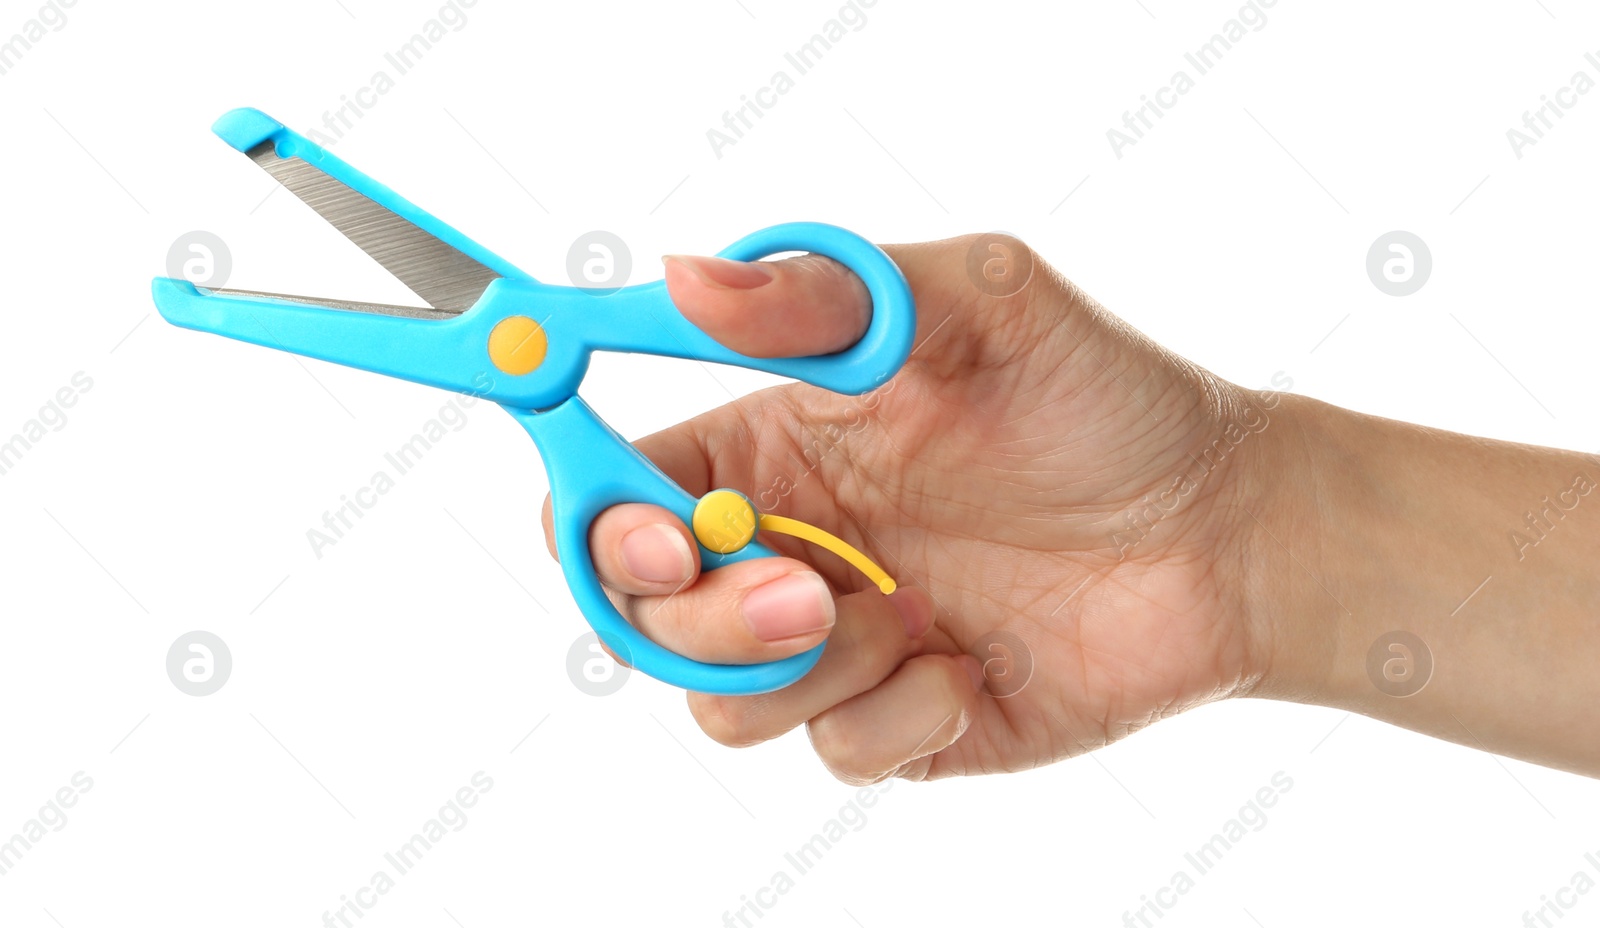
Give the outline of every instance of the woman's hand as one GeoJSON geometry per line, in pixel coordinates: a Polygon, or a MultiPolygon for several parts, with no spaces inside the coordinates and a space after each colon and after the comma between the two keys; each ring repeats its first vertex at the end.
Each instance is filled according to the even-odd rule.
{"type": "MultiPolygon", "coordinates": [[[[632,622],[658,643],[698,660],[723,663],[765,662],[830,642],[814,671],[784,690],[748,698],[689,694],[690,709],[707,734],[727,745],[752,745],[806,724],[817,753],[836,776],[851,782],[1005,771],[1037,766],[1111,742],[1160,718],[1252,687],[1266,643],[1245,617],[1237,500],[1250,480],[1248,445],[1270,414],[1254,397],[1173,355],[1118,321],[1015,240],[992,235],[886,248],[911,282],[919,317],[915,349],[901,373],[870,395],[849,398],[798,383],[765,390],[640,441],[637,447],[694,496],[719,487],[739,488],[761,509],[821,526],[868,553],[902,585],[888,598],[834,555],[782,536],[768,541],[789,557],[746,561],[701,576],[692,534],[672,513],[644,503],[616,506],[597,519],[589,540],[598,572],[632,622]]],[[[872,310],[864,286],[832,260],[807,257],[749,264],[697,256],[666,259],[668,291],[683,314],[725,345],[751,356],[802,356],[841,351],[863,334],[872,310]]]]}

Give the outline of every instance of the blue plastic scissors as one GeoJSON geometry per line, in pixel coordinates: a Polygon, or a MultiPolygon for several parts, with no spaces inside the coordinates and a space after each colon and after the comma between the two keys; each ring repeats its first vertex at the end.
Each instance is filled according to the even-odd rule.
{"type": "Polygon", "coordinates": [[[552,493],[555,537],[563,572],[577,605],[604,644],[640,671],[685,689],[718,694],[755,694],[785,687],[812,669],[824,646],[765,664],[725,665],[700,662],[672,652],[644,636],[617,611],[600,586],[588,549],[589,526],[604,509],[622,502],[648,502],[665,507],[693,526],[704,570],[775,553],[755,539],[757,528],[791,532],[828,545],[871,574],[887,593],[894,585],[860,555],[819,529],[758,513],[737,491],[715,490],[698,500],[685,492],[600,419],[576,393],[594,351],[634,352],[736,365],[798,379],[842,394],[864,394],[896,374],[911,350],[916,309],[902,272],[879,247],[839,227],[815,223],[784,223],[747,236],[720,252],[721,257],[751,261],[786,251],[814,252],[841,262],[861,278],[872,297],[873,315],[866,334],[851,348],[823,357],[754,359],[725,348],[686,320],[671,302],[663,281],[624,287],[600,297],[583,289],[542,283],[257,109],[237,109],[223,116],[212,130],[235,149],[248,155],[426,301],[426,307],[363,303],[276,294],[200,289],[184,279],[156,278],[153,297],[162,317],[177,325],[496,401],[528,431],[544,460],[552,493]]]}

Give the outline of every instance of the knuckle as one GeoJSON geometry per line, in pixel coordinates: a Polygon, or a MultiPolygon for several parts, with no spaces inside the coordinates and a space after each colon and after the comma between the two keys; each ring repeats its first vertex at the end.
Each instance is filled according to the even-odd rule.
{"type": "MultiPolygon", "coordinates": [[[[941,660],[940,665],[941,672],[938,676],[938,691],[935,703],[948,711],[958,730],[964,726],[963,720],[970,701],[975,700],[976,696],[966,670],[960,663],[954,660],[941,660]]],[[[940,727],[947,728],[948,722],[940,727]]]]}
{"type": "Polygon", "coordinates": [[[830,773],[843,783],[856,786],[869,785],[882,779],[884,775],[865,762],[866,748],[852,732],[852,727],[827,713],[808,722],[807,730],[814,751],[830,773]]]}
{"type": "MultiPolygon", "coordinates": [[[[888,677],[904,661],[916,653],[921,643],[909,640],[901,633],[897,617],[889,616],[887,621],[876,623],[874,631],[854,635],[850,640],[838,642],[830,647],[838,647],[845,656],[843,676],[857,686],[863,688],[875,685],[888,677]]],[[[875,590],[866,594],[882,598],[875,590]]]]}
{"type": "Polygon", "coordinates": [[[901,662],[912,659],[918,655],[923,647],[927,633],[932,630],[932,626],[924,630],[924,637],[914,639],[909,636],[900,611],[892,599],[876,589],[869,588],[850,595],[868,611],[864,625],[870,628],[874,645],[881,652],[900,656],[901,662]]]}
{"type": "Polygon", "coordinates": [[[752,699],[692,693],[688,696],[691,714],[704,733],[713,740],[726,747],[739,748],[749,747],[768,739],[753,731],[751,719],[752,699]]]}
{"type": "Polygon", "coordinates": [[[951,255],[963,255],[974,248],[989,244],[1003,244],[1016,254],[1025,254],[1031,257],[1037,256],[1037,252],[1025,241],[1012,233],[997,231],[967,233],[935,244],[943,246],[951,255]]]}
{"type": "Polygon", "coordinates": [[[1043,257],[1023,240],[1009,233],[999,232],[969,234],[954,240],[962,259],[970,284],[980,292],[990,297],[1004,299],[1025,294],[1035,276],[1035,270],[1045,265],[1043,257]]]}
{"type": "Polygon", "coordinates": [[[828,286],[856,291],[863,296],[866,292],[865,286],[849,267],[834,259],[818,254],[808,254],[789,259],[789,265],[802,273],[814,276],[828,286]]]}

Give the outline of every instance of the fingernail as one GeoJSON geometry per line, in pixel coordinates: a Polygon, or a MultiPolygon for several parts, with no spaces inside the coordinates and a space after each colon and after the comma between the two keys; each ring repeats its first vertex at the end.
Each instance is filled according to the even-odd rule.
{"type": "Polygon", "coordinates": [[[970,655],[962,654],[959,659],[966,670],[974,690],[981,693],[985,686],[985,677],[982,664],[974,657],[970,655]]]}
{"type": "Polygon", "coordinates": [[[931,604],[926,598],[907,589],[901,589],[887,597],[901,619],[908,638],[915,640],[926,634],[932,626],[934,617],[931,608],[931,604]]]}
{"type": "Polygon", "coordinates": [[[663,257],[663,262],[676,262],[692,271],[706,286],[716,289],[752,290],[771,282],[775,277],[770,265],[764,262],[744,262],[709,256],[667,255],[663,257]]]}
{"type": "Polygon", "coordinates": [[[770,581],[750,591],[743,600],[742,611],[748,625],[757,638],[771,642],[831,629],[835,621],[835,606],[831,593],[820,576],[811,572],[799,572],[770,581]]]}
{"type": "Polygon", "coordinates": [[[634,578],[647,582],[679,582],[687,579],[693,571],[693,555],[681,533],[666,524],[652,523],[635,528],[624,535],[620,545],[620,555],[624,567],[634,578]]]}

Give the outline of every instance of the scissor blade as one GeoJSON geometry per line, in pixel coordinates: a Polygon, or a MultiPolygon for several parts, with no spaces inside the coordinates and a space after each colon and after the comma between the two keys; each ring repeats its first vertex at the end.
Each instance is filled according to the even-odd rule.
{"type": "MultiPolygon", "coordinates": [[[[467,311],[499,274],[299,157],[279,158],[272,143],[266,141],[247,152],[253,160],[439,313],[454,315],[467,311]]],[[[385,304],[348,304],[348,308],[364,311],[385,311],[368,308],[385,304]]],[[[335,302],[298,298],[302,301],[339,305],[335,302]]]]}
{"type": "Polygon", "coordinates": [[[340,310],[432,320],[453,319],[459,313],[420,307],[352,301],[347,300],[247,290],[227,289],[207,289],[203,293],[225,297],[239,297],[287,301],[340,310]]]}

